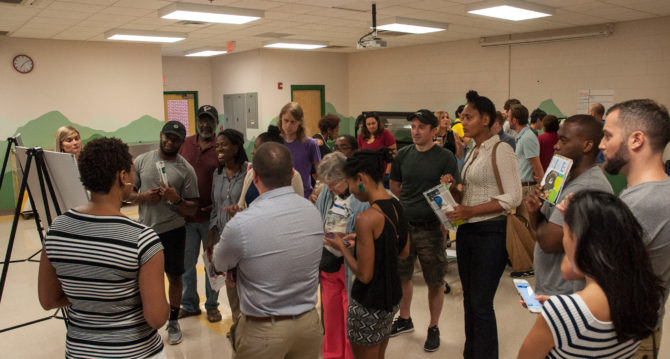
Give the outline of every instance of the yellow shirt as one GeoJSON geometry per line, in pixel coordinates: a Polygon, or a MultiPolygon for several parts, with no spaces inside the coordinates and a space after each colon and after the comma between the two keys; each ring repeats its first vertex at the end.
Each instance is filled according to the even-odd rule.
{"type": "Polygon", "coordinates": [[[463,136],[464,138],[464,133],[462,123],[461,123],[459,118],[457,118],[455,122],[456,122],[456,124],[452,126],[452,130],[456,132],[462,140],[463,136]]]}

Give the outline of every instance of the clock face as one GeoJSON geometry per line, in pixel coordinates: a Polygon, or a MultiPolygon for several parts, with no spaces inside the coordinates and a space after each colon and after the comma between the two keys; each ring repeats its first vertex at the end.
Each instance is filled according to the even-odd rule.
{"type": "Polygon", "coordinates": [[[17,55],[13,60],[13,65],[16,70],[20,73],[24,73],[25,74],[31,72],[33,69],[34,65],[33,61],[29,56],[21,54],[22,55],[17,55]]]}

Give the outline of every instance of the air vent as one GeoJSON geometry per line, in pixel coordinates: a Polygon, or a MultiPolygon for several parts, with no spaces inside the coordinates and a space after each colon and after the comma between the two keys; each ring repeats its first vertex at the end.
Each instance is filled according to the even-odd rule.
{"type": "Polygon", "coordinates": [[[177,25],[189,27],[204,27],[210,25],[210,23],[204,22],[195,21],[187,20],[183,20],[175,23],[177,25]]]}
{"type": "Polygon", "coordinates": [[[5,36],[9,34],[9,31],[0,31],[0,36],[5,36]]]}
{"type": "Polygon", "coordinates": [[[24,0],[0,0],[0,3],[19,4],[24,0]]]}
{"type": "Polygon", "coordinates": [[[264,33],[253,35],[254,37],[269,38],[281,38],[293,35],[294,34],[283,33],[271,32],[268,32],[264,33]]]}

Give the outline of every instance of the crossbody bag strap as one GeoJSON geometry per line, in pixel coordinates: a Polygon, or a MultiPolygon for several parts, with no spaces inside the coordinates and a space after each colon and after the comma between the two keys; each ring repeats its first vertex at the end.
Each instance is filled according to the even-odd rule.
{"type": "MultiPolygon", "coordinates": [[[[382,210],[378,208],[373,205],[370,208],[374,209],[382,214],[388,221],[392,226],[395,233],[397,239],[399,239],[399,235],[395,225],[388,215],[385,214],[382,210]]],[[[397,211],[396,214],[397,216],[397,211]]]]}
{"type": "Polygon", "coordinates": [[[504,192],[502,184],[498,166],[497,164],[496,155],[498,144],[499,146],[501,142],[497,142],[494,146],[492,152],[492,166],[496,180],[497,184],[500,194],[504,194],[504,192]]]}

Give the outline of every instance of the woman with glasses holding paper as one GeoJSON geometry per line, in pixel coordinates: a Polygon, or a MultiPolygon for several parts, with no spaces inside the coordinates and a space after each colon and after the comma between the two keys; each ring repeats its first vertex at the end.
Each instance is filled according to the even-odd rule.
{"type": "MultiPolygon", "coordinates": [[[[329,246],[324,246],[320,268],[320,277],[323,320],[324,327],[323,358],[328,359],[343,358],[348,359],[353,358],[350,344],[346,337],[346,314],[348,306],[348,296],[351,274],[344,265],[343,253],[329,246]]],[[[326,186],[319,195],[316,202],[316,206],[320,213],[324,222],[324,232],[328,238],[335,234],[344,235],[355,232],[355,220],[357,215],[369,207],[368,203],[363,203],[354,197],[349,190],[344,171],[347,158],[341,152],[335,152],[325,156],[322,160],[318,169],[319,180],[326,186]]]]}

